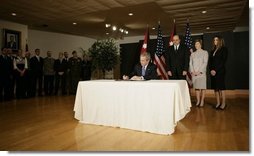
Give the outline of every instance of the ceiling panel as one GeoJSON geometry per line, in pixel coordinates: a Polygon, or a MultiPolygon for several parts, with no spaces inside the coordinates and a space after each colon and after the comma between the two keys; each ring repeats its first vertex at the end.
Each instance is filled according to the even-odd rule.
{"type": "MultiPolygon", "coordinates": [[[[157,27],[159,21],[160,21],[163,33],[164,35],[169,35],[173,25],[173,20],[176,20],[177,33],[182,34],[185,32],[185,27],[187,19],[189,19],[192,33],[227,31],[232,30],[237,26],[249,26],[249,9],[248,0],[165,0],[43,0],[37,1],[17,0],[13,1],[7,0],[1,0],[0,5],[0,19],[26,24],[32,29],[65,33],[96,38],[102,38],[110,36],[122,36],[119,31],[115,32],[108,28],[105,28],[105,24],[108,23],[118,26],[118,28],[123,28],[129,31],[129,34],[123,36],[130,36],[143,35],[146,27],[157,27]],[[133,12],[134,16],[128,16],[128,12],[133,12]],[[11,16],[12,11],[13,12],[17,13],[17,16],[11,16]],[[208,11],[205,15],[200,12],[204,10],[208,11]],[[72,25],[73,21],[77,23],[77,25],[72,25]],[[210,29],[206,31],[206,27],[210,27],[210,29]],[[109,36],[105,34],[109,32],[109,36]]],[[[151,30],[151,34],[156,34],[156,30],[151,30]]]]}

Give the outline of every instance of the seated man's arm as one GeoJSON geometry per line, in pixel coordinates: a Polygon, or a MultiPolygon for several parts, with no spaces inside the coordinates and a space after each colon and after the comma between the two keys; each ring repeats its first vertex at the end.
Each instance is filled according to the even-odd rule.
{"type": "Polygon", "coordinates": [[[149,69],[150,70],[147,75],[144,76],[144,78],[145,80],[158,79],[157,68],[157,66],[153,64],[152,64],[149,69]]]}
{"type": "Polygon", "coordinates": [[[137,75],[137,65],[136,65],[133,70],[129,75],[123,75],[122,79],[123,77],[123,80],[128,80],[132,78],[132,77],[137,75]]]}
{"type": "Polygon", "coordinates": [[[129,78],[132,78],[133,76],[137,76],[137,75],[138,71],[137,73],[138,69],[137,70],[138,66],[136,64],[133,70],[129,75],[129,78]]]}

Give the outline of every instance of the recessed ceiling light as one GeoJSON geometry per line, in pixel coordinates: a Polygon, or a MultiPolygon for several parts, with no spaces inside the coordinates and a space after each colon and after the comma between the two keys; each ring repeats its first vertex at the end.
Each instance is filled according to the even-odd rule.
{"type": "Polygon", "coordinates": [[[211,27],[206,27],[207,30],[211,29],[209,28],[211,27]]]}
{"type": "Polygon", "coordinates": [[[123,32],[126,34],[128,34],[128,31],[126,30],[123,32]]]}
{"type": "Polygon", "coordinates": [[[134,14],[130,12],[128,15],[131,16],[135,15],[134,14]]]}
{"type": "Polygon", "coordinates": [[[113,31],[116,31],[117,29],[116,25],[115,27],[114,25],[112,28],[113,31]]]}
{"type": "Polygon", "coordinates": [[[16,13],[11,13],[12,16],[16,16],[16,13]]]}
{"type": "Polygon", "coordinates": [[[152,30],[155,30],[157,28],[153,27],[152,30]]]}
{"type": "Polygon", "coordinates": [[[205,10],[202,11],[203,15],[204,14],[208,12],[205,10]]]}
{"type": "Polygon", "coordinates": [[[77,25],[77,23],[73,22],[73,25],[77,25]]]}
{"type": "Polygon", "coordinates": [[[111,24],[105,24],[106,29],[107,28],[111,26],[111,24]]]}
{"type": "Polygon", "coordinates": [[[107,35],[109,35],[108,31],[106,34],[107,35]]]}

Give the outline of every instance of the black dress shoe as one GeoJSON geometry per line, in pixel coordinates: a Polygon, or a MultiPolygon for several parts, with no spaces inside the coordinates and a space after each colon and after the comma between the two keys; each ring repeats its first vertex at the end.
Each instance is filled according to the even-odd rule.
{"type": "Polygon", "coordinates": [[[227,104],[225,104],[224,108],[219,107],[221,111],[222,110],[225,110],[227,106],[227,104]]]}

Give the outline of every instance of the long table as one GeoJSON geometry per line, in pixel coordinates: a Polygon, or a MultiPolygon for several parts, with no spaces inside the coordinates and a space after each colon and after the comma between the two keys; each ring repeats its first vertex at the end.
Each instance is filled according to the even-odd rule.
{"type": "Polygon", "coordinates": [[[126,81],[104,80],[94,80],[90,81],[80,81],[78,85],[74,108],[75,113],[74,117],[81,122],[87,124],[91,124],[108,126],[124,128],[141,131],[167,135],[173,133],[178,121],[184,118],[190,110],[191,104],[188,86],[186,80],[161,80],[139,81],[126,81]]]}

